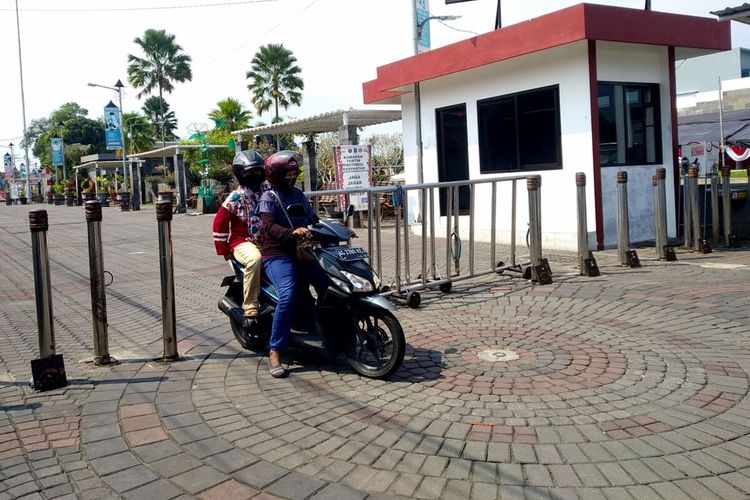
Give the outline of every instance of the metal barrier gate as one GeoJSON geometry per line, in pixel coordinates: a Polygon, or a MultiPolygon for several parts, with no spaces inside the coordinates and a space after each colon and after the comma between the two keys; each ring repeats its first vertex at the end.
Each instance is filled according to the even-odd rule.
{"type": "MultiPolygon", "coordinates": [[[[539,177],[516,176],[440,183],[428,183],[409,185],[377,186],[361,189],[315,191],[306,193],[316,209],[321,198],[342,194],[348,207],[350,194],[367,192],[368,208],[366,215],[370,264],[379,276],[383,277],[383,225],[381,221],[381,196],[390,195],[393,201],[395,229],[395,265],[392,286],[383,288],[383,294],[404,300],[411,307],[417,307],[422,299],[417,291],[436,287],[445,292],[450,291],[453,282],[507,270],[521,273],[527,279],[531,277],[532,266],[540,266],[533,260],[535,255],[541,259],[541,225],[539,211],[539,177]],[[477,267],[476,250],[477,192],[482,188],[491,191],[490,202],[489,239],[489,255],[485,256],[486,266],[477,267]],[[510,254],[508,263],[497,260],[497,233],[499,201],[498,190],[499,185],[510,191],[510,219],[509,236],[510,254]],[[519,181],[525,182],[529,190],[529,227],[526,233],[526,244],[529,248],[529,260],[519,261],[517,247],[517,191],[519,181]],[[436,257],[436,229],[440,226],[436,221],[444,223],[445,236],[444,247],[445,266],[441,274],[436,257]],[[412,280],[410,237],[420,238],[420,274],[412,280]],[[463,244],[460,237],[462,222],[464,226],[468,223],[468,269],[462,269],[461,258],[463,244]],[[459,204],[461,188],[468,189],[469,211],[463,214],[459,204]],[[414,199],[421,219],[409,225],[410,203],[414,199]],[[442,193],[445,200],[441,208],[445,215],[439,214],[435,203],[436,193],[442,193]],[[412,227],[422,234],[410,234],[412,227]]],[[[482,213],[487,213],[483,198],[482,213]]]]}

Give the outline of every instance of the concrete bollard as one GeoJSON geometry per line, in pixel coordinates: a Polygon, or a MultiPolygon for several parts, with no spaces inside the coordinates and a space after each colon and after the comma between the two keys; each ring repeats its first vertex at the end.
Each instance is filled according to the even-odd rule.
{"type": "Polygon", "coordinates": [[[536,175],[527,177],[527,184],[529,208],[529,232],[530,256],[532,275],[531,274],[532,281],[536,281],[540,284],[548,284],[552,282],[551,275],[547,261],[542,258],[541,227],[541,176],[536,175]]]}
{"type": "Polygon", "coordinates": [[[714,244],[719,244],[721,236],[720,225],[719,191],[718,184],[719,184],[718,177],[718,172],[712,171],[710,175],[711,195],[712,219],[712,237],[714,244]]]}
{"type": "Polygon", "coordinates": [[[654,196],[655,229],[656,231],[655,238],[657,251],[660,260],[667,260],[667,245],[668,247],[667,232],[666,201],[666,191],[665,186],[666,172],[666,168],[657,168],[656,173],[653,178],[654,196]]]}
{"type": "Polygon", "coordinates": [[[731,189],[730,168],[726,165],[721,165],[722,183],[722,203],[724,232],[724,242],[727,247],[731,247],[733,242],[731,205],[731,189]]]}
{"type": "Polygon", "coordinates": [[[29,211],[29,225],[31,234],[33,266],[37,316],[39,351],[39,359],[31,360],[32,384],[36,390],[47,390],[66,386],[67,383],[62,356],[55,353],[55,343],[52,306],[51,283],[49,268],[49,259],[47,242],[48,220],[47,211],[42,209],[29,211]]]}
{"type": "Polygon", "coordinates": [[[92,313],[94,353],[94,364],[99,365],[107,365],[113,362],[108,351],[108,328],[103,259],[101,229],[102,214],[100,201],[87,201],[85,205],[85,214],[88,231],[88,244],[92,313]]]}
{"type": "Polygon", "coordinates": [[[172,206],[171,201],[158,201],[156,205],[156,215],[158,223],[159,253],[162,300],[162,310],[164,354],[162,360],[167,361],[173,361],[179,359],[177,349],[176,324],[173,258],[171,234],[172,206]]]}

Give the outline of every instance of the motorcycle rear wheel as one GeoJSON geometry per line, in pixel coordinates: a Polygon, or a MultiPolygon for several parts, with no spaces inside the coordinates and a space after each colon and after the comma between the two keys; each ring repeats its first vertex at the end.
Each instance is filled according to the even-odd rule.
{"type": "Polygon", "coordinates": [[[403,360],[405,352],[405,339],[402,327],[396,318],[390,313],[383,310],[374,309],[361,311],[356,318],[357,330],[351,339],[346,355],[348,363],[358,373],[369,378],[386,378],[395,372],[400,366],[403,360]]]}

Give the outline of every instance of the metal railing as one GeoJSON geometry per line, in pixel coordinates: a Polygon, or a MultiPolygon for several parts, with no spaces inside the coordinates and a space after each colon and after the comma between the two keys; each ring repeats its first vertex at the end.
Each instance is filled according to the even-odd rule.
{"type": "MultiPolygon", "coordinates": [[[[523,273],[524,267],[531,264],[530,260],[519,261],[516,242],[519,224],[517,220],[518,182],[527,183],[527,176],[509,177],[407,185],[375,186],[364,189],[344,189],[306,192],[315,208],[322,197],[344,195],[348,204],[349,195],[367,192],[368,208],[366,215],[370,265],[383,278],[383,241],[385,228],[382,222],[381,202],[382,196],[390,196],[394,212],[393,226],[395,242],[395,261],[392,286],[382,293],[405,299],[409,305],[413,305],[413,292],[438,286],[442,291],[449,291],[453,282],[509,270],[523,273]],[[489,251],[480,264],[476,254],[477,242],[477,193],[481,187],[490,190],[489,207],[482,201],[483,219],[489,222],[481,228],[489,233],[489,251]],[[510,213],[509,241],[510,255],[508,262],[497,262],[498,232],[498,214],[502,207],[510,213]],[[412,278],[411,237],[419,238],[419,276],[412,278]],[[442,243],[445,261],[442,273],[438,266],[436,232],[439,227],[445,229],[445,237],[442,243]],[[468,224],[468,266],[464,266],[461,258],[463,242],[460,236],[468,224]],[[507,185],[510,194],[505,205],[497,193],[499,185],[507,185]],[[461,188],[468,189],[468,212],[460,208],[461,188]],[[435,203],[436,193],[443,196],[444,202],[438,210],[435,203]],[[418,210],[410,211],[412,202],[419,202],[418,210]]],[[[535,227],[529,227],[530,239],[529,254],[541,256],[541,219],[536,217],[535,227]]],[[[534,195],[539,196],[538,188],[534,195]]]]}

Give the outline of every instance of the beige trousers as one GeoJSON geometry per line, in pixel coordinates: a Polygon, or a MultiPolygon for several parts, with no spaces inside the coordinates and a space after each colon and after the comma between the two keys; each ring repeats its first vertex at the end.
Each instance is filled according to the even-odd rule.
{"type": "Polygon", "coordinates": [[[257,314],[259,306],[258,301],[258,297],[260,290],[262,263],[262,257],[259,249],[253,242],[243,242],[234,248],[233,253],[236,260],[245,267],[243,286],[243,312],[245,316],[252,316],[257,314]]]}

